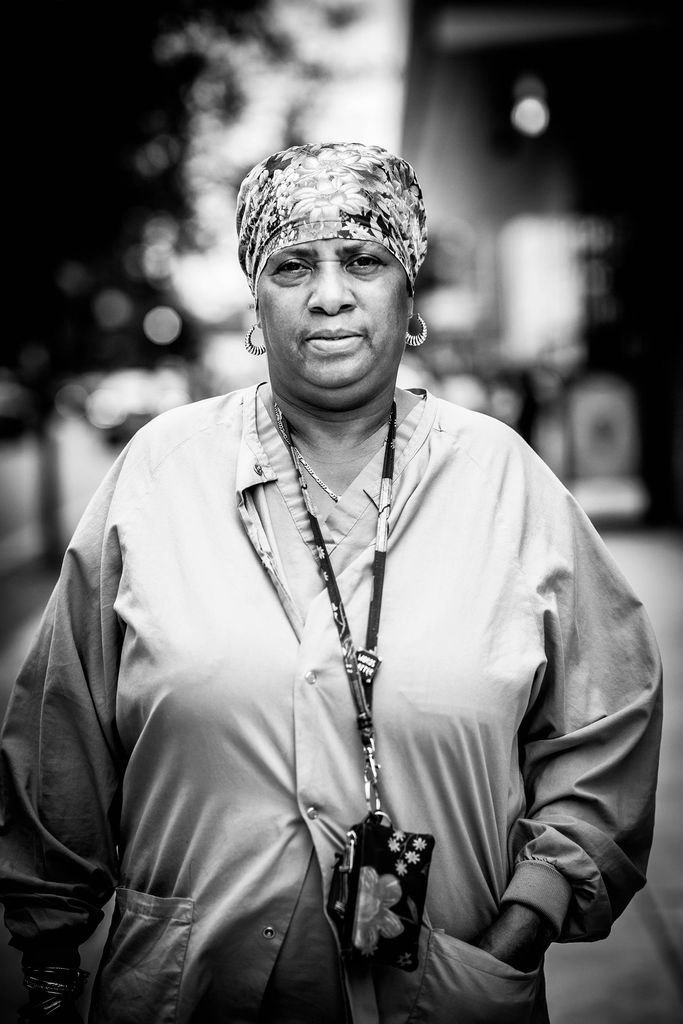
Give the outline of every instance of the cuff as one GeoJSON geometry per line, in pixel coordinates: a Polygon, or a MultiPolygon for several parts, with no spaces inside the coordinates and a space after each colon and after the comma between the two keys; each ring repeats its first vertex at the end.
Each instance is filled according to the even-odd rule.
{"type": "Polygon", "coordinates": [[[72,947],[61,943],[59,944],[35,940],[22,946],[22,967],[55,967],[78,968],[80,964],[80,957],[78,947],[72,947]]]}
{"type": "Polygon", "coordinates": [[[501,899],[502,904],[514,902],[530,907],[548,919],[554,930],[554,939],[559,935],[568,909],[572,893],[571,885],[563,875],[548,861],[537,859],[527,859],[517,863],[511,880],[501,899]]]}

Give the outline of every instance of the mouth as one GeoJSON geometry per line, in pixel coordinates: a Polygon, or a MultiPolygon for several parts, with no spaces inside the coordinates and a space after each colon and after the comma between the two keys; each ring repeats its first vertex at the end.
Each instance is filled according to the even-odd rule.
{"type": "Polygon", "coordinates": [[[359,338],[360,333],[348,330],[330,330],[321,329],[309,333],[306,337],[306,341],[341,341],[359,338]]]}

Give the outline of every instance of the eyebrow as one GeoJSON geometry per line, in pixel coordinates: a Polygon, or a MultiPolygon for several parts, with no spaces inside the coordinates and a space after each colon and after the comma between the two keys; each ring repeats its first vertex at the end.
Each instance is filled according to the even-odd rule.
{"type": "MultiPolygon", "coordinates": [[[[369,239],[336,239],[339,243],[335,251],[347,254],[365,250],[374,251],[382,248],[380,244],[369,239]]],[[[294,258],[298,256],[310,256],[316,254],[316,246],[314,241],[308,244],[304,243],[287,247],[273,254],[274,257],[289,258],[294,258]]]]}

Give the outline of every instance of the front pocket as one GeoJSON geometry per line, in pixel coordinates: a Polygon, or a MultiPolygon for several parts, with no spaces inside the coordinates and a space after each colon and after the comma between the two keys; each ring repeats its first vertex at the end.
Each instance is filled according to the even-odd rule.
{"type": "Polygon", "coordinates": [[[441,930],[433,930],[429,937],[424,974],[416,1002],[409,1019],[410,1024],[451,1024],[456,1021],[460,1024],[527,1024],[531,1019],[539,984],[540,967],[529,973],[520,972],[480,949],[448,935],[441,930]]]}
{"type": "Polygon", "coordinates": [[[89,1020],[90,1024],[170,1024],[175,1024],[180,986],[193,919],[194,901],[187,898],[163,898],[120,887],[116,892],[116,901],[110,929],[94,990],[89,1020]]]}

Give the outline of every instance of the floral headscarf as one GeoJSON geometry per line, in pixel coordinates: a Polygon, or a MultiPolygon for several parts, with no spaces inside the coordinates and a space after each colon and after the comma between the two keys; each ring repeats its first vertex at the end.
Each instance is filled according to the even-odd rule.
{"type": "Polygon", "coordinates": [[[379,147],[353,143],[318,143],[292,147],[272,155],[254,167],[241,183],[237,203],[237,227],[239,238],[239,260],[255,296],[259,277],[269,257],[276,251],[298,243],[330,238],[369,239],[384,245],[404,267],[412,290],[427,247],[425,211],[420,187],[410,164],[379,147]]]}

